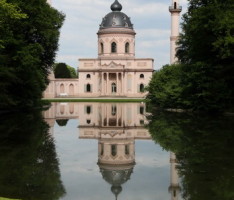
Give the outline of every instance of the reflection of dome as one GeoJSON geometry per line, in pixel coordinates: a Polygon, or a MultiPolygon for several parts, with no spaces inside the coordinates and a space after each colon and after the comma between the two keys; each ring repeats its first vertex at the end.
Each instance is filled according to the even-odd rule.
{"type": "Polygon", "coordinates": [[[103,179],[111,185],[112,185],[111,190],[115,196],[117,200],[117,196],[121,193],[122,189],[121,185],[125,183],[129,180],[131,175],[133,171],[134,164],[130,165],[122,165],[124,166],[118,165],[112,165],[114,166],[106,165],[101,165],[100,163],[99,168],[100,166],[100,171],[103,177],[103,179]]]}
{"type": "Polygon", "coordinates": [[[104,17],[100,26],[100,29],[111,28],[126,28],[133,29],[133,24],[131,22],[129,17],[125,14],[119,11],[123,10],[122,9],[122,5],[117,1],[119,0],[115,0],[115,1],[111,6],[111,8],[112,12],[111,12],[104,17]]]}

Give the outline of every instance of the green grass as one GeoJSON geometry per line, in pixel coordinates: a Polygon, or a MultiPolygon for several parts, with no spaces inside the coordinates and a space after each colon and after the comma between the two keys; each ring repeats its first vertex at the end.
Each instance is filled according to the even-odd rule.
{"type": "Polygon", "coordinates": [[[12,199],[0,197],[0,200],[20,200],[18,199],[12,199]]]}
{"type": "Polygon", "coordinates": [[[127,103],[130,102],[128,103],[135,102],[143,102],[146,100],[142,99],[43,99],[43,101],[48,102],[108,102],[106,103],[111,102],[127,103]]]}

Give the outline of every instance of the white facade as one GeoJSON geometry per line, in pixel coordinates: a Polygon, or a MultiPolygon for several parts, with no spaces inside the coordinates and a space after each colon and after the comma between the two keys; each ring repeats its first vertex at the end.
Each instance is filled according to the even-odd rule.
{"type": "Polygon", "coordinates": [[[50,77],[50,83],[44,94],[44,98],[52,98],[68,96],[73,97],[138,97],[142,98],[146,96],[144,89],[150,81],[153,71],[153,59],[149,58],[140,59],[135,57],[135,32],[128,16],[121,12],[122,6],[116,0],[112,5],[112,12],[107,15],[103,19],[103,21],[98,32],[98,58],[88,59],[79,59],[79,68],[78,66],[79,79],[55,79],[52,74],[50,77]],[[105,23],[104,19],[108,17],[108,22],[112,25],[102,25],[105,23]],[[118,22],[115,22],[116,18],[118,22]]]}

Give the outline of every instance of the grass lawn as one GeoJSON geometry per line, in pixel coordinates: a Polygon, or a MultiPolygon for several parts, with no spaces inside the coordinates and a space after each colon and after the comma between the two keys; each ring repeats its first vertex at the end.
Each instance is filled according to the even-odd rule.
{"type": "Polygon", "coordinates": [[[12,199],[0,197],[0,200],[20,200],[18,199],[12,199]]]}

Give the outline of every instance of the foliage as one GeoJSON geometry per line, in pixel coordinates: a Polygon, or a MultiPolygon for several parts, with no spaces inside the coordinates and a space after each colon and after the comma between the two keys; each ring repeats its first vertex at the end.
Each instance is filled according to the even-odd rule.
{"type": "Polygon", "coordinates": [[[233,109],[234,101],[234,50],[234,0],[189,0],[188,12],[184,14],[182,26],[183,31],[179,38],[178,45],[177,54],[180,64],[176,67],[181,68],[174,70],[169,66],[165,67],[154,75],[151,81],[149,89],[149,94],[148,98],[161,107],[167,107],[189,109],[198,111],[215,112],[229,110],[233,109]]]}
{"type": "Polygon", "coordinates": [[[77,75],[75,69],[72,67],[71,67],[64,63],[56,63],[54,67],[55,78],[77,78],[77,75]]]}
{"type": "Polygon", "coordinates": [[[152,80],[150,81],[149,86],[145,89],[149,91],[147,98],[151,100],[155,105],[166,108],[170,107],[177,108],[181,105],[180,101],[182,89],[180,85],[181,85],[181,66],[179,65],[165,65],[161,70],[157,71],[153,74],[152,80]]]}
{"type": "Polygon", "coordinates": [[[66,126],[68,121],[70,120],[67,119],[60,119],[56,120],[56,121],[59,126],[66,126]]]}
{"type": "Polygon", "coordinates": [[[234,198],[234,178],[232,174],[234,173],[234,162],[233,157],[234,151],[233,144],[234,140],[233,129],[234,118],[230,117],[204,116],[199,116],[184,114],[159,112],[158,110],[150,117],[149,130],[153,139],[165,149],[175,153],[177,158],[177,166],[179,174],[182,180],[182,194],[185,200],[205,200],[209,199],[218,200],[230,200],[234,198]]]}
{"type": "Polygon", "coordinates": [[[23,113],[15,115],[0,116],[1,123],[0,126],[0,168],[1,172],[0,177],[0,196],[26,200],[40,200],[44,199],[57,200],[65,194],[65,190],[63,186],[60,178],[59,163],[56,155],[54,142],[52,137],[48,132],[48,126],[42,118],[41,111],[35,112],[23,113]]]}
{"type": "Polygon", "coordinates": [[[27,1],[13,0],[5,1],[1,0],[0,9],[1,13],[0,34],[1,41],[0,56],[0,86],[1,90],[0,97],[0,109],[7,109],[37,106],[48,83],[47,76],[54,61],[55,53],[58,47],[59,29],[61,28],[64,16],[56,10],[48,5],[45,0],[37,0],[27,1]]]}
{"type": "Polygon", "coordinates": [[[78,78],[78,75],[75,69],[72,67],[68,65],[67,66],[68,70],[69,69],[71,76],[71,78],[78,78]]]}

